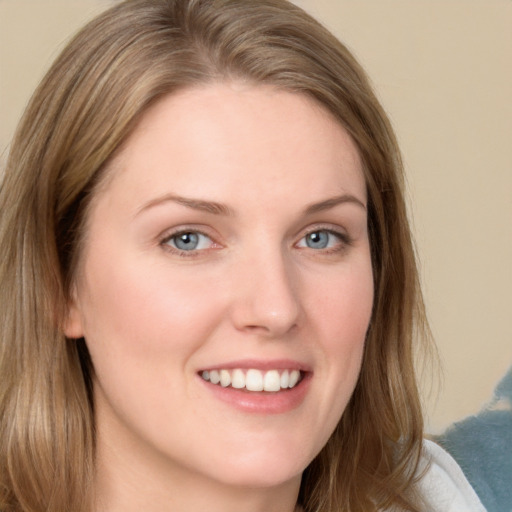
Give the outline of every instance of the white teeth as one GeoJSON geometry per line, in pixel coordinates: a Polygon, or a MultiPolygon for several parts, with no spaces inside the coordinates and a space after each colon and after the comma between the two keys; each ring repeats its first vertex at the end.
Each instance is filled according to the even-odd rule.
{"type": "Polygon", "coordinates": [[[222,387],[226,387],[230,385],[231,383],[231,376],[228,370],[221,370],[220,373],[220,383],[222,387]]]}
{"type": "Polygon", "coordinates": [[[246,379],[245,375],[241,369],[235,369],[232,376],[232,382],[231,384],[233,388],[240,389],[244,388],[246,385],[246,379]]]}
{"type": "Polygon", "coordinates": [[[265,373],[263,381],[263,387],[264,391],[273,392],[279,391],[281,386],[280,385],[280,376],[277,370],[273,370],[265,373]]]}
{"type": "Polygon", "coordinates": [[[283,389],[289,389],[295,387],[300,380],[301,372],[298,370],[275,370],[263,371],[255,369],[249,369],[245,371],[241,369],[228,370],[227,369],[207,370],[201,372],[201,378],[214,384],[219,384],[223,387],[231,386],[236,389],[245,389],[248,391],[259,392],[263,391],[270,392],[277,392],[283,389]]]}
{"type": "Polygon", "coordinates": [[[281,374],[280,381],[280,386],[285,389],[289,387],[289,374],[288,370],[286,370],[281,374]]]}
{"type": "Polygon", "coordinates": [[[210,382],[214,384],[218,384],[220,381],[220,375],[218,371],[217,370],[213,370],[209,372],[210,382]]]}
{"type": "Polygon", "coordinates": [[[289,388],[293,388],[297,383],[299,379],[300,375],[300,373],[298,370],[294,370],[290,372],[289,381],[289,385],[288,383],[289,388]]]}
{"type": "Polygon", "coordinates": [[[248,369],[246,376],[246,389],[250,391],[263,391],[263,376],[261,371],[253,369],[248,369]]]}

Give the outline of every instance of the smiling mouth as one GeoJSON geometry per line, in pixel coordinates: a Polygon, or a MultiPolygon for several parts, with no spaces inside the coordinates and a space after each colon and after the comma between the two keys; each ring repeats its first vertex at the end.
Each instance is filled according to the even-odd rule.
{"type": "Polygon", "coordinates": [[[274,369],[266,371],[262,371],[257,369],[220,369],[218,370],[206,370],[199,373],[202,379],[215,385],[253,392],[277,392],[294,388],[300,383],[304,376],[303,372],[299,370],[280,370],[274,369]]]}

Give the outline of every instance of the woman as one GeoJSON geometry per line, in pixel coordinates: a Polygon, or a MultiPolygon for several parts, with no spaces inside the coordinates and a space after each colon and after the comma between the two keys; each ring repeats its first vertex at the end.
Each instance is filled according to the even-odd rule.
{"type": "MultiPolygon", "coordinates": [[[[414,348],[427,335],[413,252],[402,193],[401,163],[393,132],[359,65],[342,44],[301,10],[284,1],[131,0],[114,7],[86,26],[61,54],[33,96],[12,146],[0,195],[2,262],[0,509],[8,511],[251,510],[307,511],[438,510],[434,496],[438,482],[426,465],[435,447],[422,448],[423,424],[413,368],[414,348]]],[[[461,485],[450,483],[448,496],[462,510],[482,510],[456,468],[461,485]]]]}

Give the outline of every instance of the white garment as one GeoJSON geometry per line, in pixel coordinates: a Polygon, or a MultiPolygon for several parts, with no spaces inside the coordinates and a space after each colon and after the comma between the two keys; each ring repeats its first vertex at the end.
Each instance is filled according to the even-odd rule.
{"type": "Polygon", "coordinates": [[[455,461],[443,448],[429,440],[424,440],[423,455],[420,467],[420,473],[430,462],[430,467],[418,484],[420,492],[426,502],[427,508],[426,512],[485,512],[485,509],[475,492],[465,477],[461,469],[455,461]]]}

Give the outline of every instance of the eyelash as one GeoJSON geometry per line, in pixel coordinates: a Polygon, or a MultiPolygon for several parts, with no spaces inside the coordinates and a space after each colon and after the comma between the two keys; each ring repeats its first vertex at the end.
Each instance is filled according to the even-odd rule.
{"type": "MultiPolygon", "coordinates": [[[[210,235],[197,228],[181,228],[178,230],[167,234],[160,239],[159,244],[164,250],[181,257],[188,258],[199,257],[203,253],[211,248],[201,249],[181,250],[168,244],[171,240],[187,234],[194,234],[206,237],[211,240],[212,248],[219,247],[215,242],[210,235]]],[[[314,252],[328,255],[342,252],[352,245],[353,241],[351,237],[346,233],[327,227],[318,226],[306,232],[295,245],[309,236],[315,233],[326,233],[335,237],[340,241],[333,247],[316,249],[309,247],[300,247],[300,249],[310,249],[314,252]]]]}

